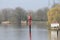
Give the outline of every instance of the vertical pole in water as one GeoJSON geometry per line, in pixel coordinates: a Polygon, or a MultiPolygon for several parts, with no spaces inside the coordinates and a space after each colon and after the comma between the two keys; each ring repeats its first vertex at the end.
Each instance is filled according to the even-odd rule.
{"type": "Polygon", "coordinates": [[[32,19],[31,16],[32,15],[28,16],[28,20],[29,30],[29,36],[30,40],[32,40],[31,31],[31,23],[32,19]]]}
{"type": "Polygon", "coordinates": [[[58,40],[58,29],[57,31],[57,40],[58,40]]]}
{"type": "Polygon", "coordinates": [[[29,32],[30,40],[31,40],[31,25],[29,25],[29,32]]]}
{"type": "Polygon", "coordinates": [[[59,29],[58,27],[57,34],[57,40],[58,40],[58,33],[59,29]]]}

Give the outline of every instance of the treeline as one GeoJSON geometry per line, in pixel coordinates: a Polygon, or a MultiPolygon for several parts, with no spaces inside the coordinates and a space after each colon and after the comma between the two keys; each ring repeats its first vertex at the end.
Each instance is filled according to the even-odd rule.
{"type": "Polygon", "coordinates": [[[36,12],[32,12],[32,19],[38,21],[47,21],[47,13],[49,9],[47,8],[49,7],[45,7],[45,8],[38,9],[36,12]]]}
{"type": "MultiPolygon", "coordinates": [[[[20,7],[16,7],[15,9],[9,8],[7,8],[0,10],[0,22],[5,21],[10,21],[12,23],[19,23],[17,24],[21,23],[21,20],[26,21],[27,21],[27,17],[29,13],[29,11],[27,11],[20,7]]],[[[34,21],[47,21],[47,15],[48,7],[44,7],[46,8],[39,9],[36,11],[32,11],[31,9],[32,19],[34,21]]]]}

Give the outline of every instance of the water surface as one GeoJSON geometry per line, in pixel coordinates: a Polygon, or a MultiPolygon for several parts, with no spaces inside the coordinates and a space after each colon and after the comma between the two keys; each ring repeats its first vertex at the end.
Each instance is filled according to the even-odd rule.
{"type": "MultiPolygon", "coordinates": [[[[0,40],[29,40],[29,27],[27,26],[23,26],[19,27],[14,25],[0,25],[0,40]]],[[[32,40],[48,40],[48,32],[47,28],[40,25],[34,24],[36,25],[32,25],[32,33],[31,31],[32,35],[32,40]]]]}

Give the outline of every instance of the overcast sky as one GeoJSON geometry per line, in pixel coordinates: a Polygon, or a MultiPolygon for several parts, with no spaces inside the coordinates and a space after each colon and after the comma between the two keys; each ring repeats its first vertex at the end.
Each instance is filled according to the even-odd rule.
{"type": "MultiPolygon", "coordinates": [[[[19,7],[23,8],[27,10],[36,10],[40,8],[47,7],[48,7],[48,2],[49,4],[48,0],[0,0],[0,9],[9,8],[14,8],[19,7]]],[[[50,5],[54,4],[53,3],[53,0],[50,0],[50,5]]],[[[59,2],[57,0],[54,2],[59,2]]]]}

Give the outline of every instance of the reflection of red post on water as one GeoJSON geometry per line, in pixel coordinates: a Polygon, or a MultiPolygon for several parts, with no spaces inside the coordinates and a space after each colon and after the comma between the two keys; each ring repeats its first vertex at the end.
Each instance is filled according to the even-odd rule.
{"type": "Polygon", "coordinates": [[[31,40],[31,29],[32,19],[31,15],[27,17],[29,18],[28,19],[29,31],[30,40],[31,40]]]}

